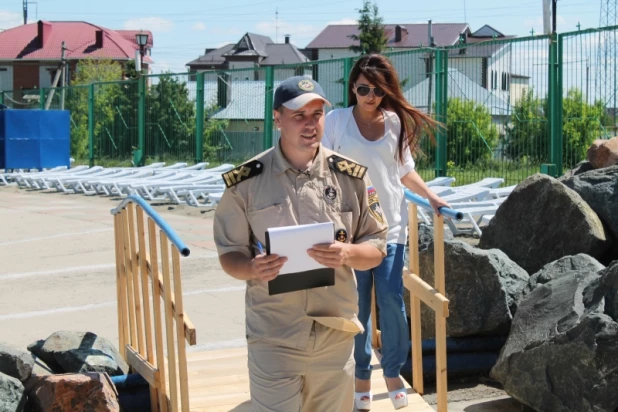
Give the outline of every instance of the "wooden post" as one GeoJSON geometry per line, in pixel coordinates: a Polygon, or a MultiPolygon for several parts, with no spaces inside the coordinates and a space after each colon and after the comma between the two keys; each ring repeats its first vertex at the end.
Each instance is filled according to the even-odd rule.
{"type": "MultiPolygon", "coordinates": [[[[435,318],[436,330],[436,369],[437,401],[438,412],[447,412],[447,364],[446,341],[446,318],[436,312],[435,318]]],[[[446,296],[445,289],[444,242],[444,220],[443,216],[434,215],[434,263],[435,285],[436,290],[444,296],[446,296]]]]}
{"type": "Polygon", "coordinates": [[[161,297],[159,282],[159,274],[156,229],[155,222],[150,218],[148,218],[149,245],[150,251],[150,272],[152,284],[153,305],[154,315],[154,324],[156,356],[156,366],[160,373],[160,386],[157,390],[159,401],[159,407],[161,412],[167,412],[168,408],[165,367],[164,346],[162,334],[161,297]]]}
{"type": "Polygon", "coordinates": [[[182,290],[180,268],[180,257],[178,249],[172,246],[172,258],[175,300],[175,317],[177,336],[178,364],[180,379],[180,391],[182,408],[182,412],[189,412],[189,393],[188,382],[187,361],[185,344],[184,317],[182,290]]]}
{"type": "MultiPolygon", "coordinates": [[[[412,364],[412,384],[415,391],[420,394],[424,394],[422,352],[421,319],[421,309],[420,300],[416,294],[410,291],[411,328],[412,364]]],[[[416,204],[410,203],[408,206],[409,228],[409,257],[410,271],[415,275],[420,277],[420,270],[418,250],[419,246],[418,237],[418,208],[416,204]]]]}
{"type": "MultiPolygon", "coordinates": [[[[150,302],[151,296],[150,297],[149,279],[146,259],[147,251],[145,243],[144,213],[141,207],[137,206],[137,232],[139,251],[139,266],[141,277],[141,287],[144,311],[145,336],[146,350],[146,359],[151,365],[155,364],[154,359],[153,340],[151,318],[150,302]]],[[[151,406],[151,412],[158,412],[157,402],[156,388],[150,386],[151,406]]]]}
{"type": "Polygon", "coordinates": [[[161,230],[160,235],[160,241],[164,289],[165,315],[167,346],[169,377],[169,383],[171,410],[175,412],[178,410],[178,396],[176,368],[176,353],[174,345],[174,309],[172,303],[170,272],[169,250],[168,239],[166,235],[161,230]]]}
{"type": "Polygon", "coordinates": [[[125,333],[126,325],[126,318],[124,309],[124,305],[126,302],[126,292],[123,294],[123,285],[124,279],[123,272],[124,270],[122,262],[124,258],[123,254],[121,216],[119,213],[114,216],[115,253],[116,259],[116,275],[117,297],[117,307],[118,329],[119,348],[122,355],[126,360],[124,353],[124,348],[126,344],[126,337],[125,333]]]}
{"type": "MultiPolygon", "coordinates": [[[[121,213],[122,218],[123,234],[124,240],[123,244],[125,260],[126,278],[126,294],[128,298],[129,332],[130,341],[126,343],[132,346],[136,344],[137,338],[135,324],[135,309],[133,287],[133,276],[134,274],[131,261],[129,223],[128,221],[129,217],[127,210],[123,210],[121,213]]],[[[124,353],[126,348],[121,348],[124,353]]]]}
{"type": "Polygon", "coordinates": [[[377,316],[376,303],[375,282],[372,287],[371,294],[371,321],[372,334],[371,336],[372,346],[375,350],[380,348],[380,341],[378,336],[379,332],[377,326],[377,316]]]}
{"type": "Polygon", "coordinates": [[[129,220],[130,248],[131,252],[130,255],[131,257],[133,289],[137,331],[137,345],[138,353],[144,357],[145,353],[145,349],[143,329],[142,321],[143,321],[142,305],[140,301],[138,258],[137,244],[135,236],[135,205],[131,203],[127,205],[129,220]]]}

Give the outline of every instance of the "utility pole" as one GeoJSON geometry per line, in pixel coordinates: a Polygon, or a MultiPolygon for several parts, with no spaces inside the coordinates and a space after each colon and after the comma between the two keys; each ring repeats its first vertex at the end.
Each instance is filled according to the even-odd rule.
{"type": "Polygon", "coordinates": [[[557,5],[557,0],[552,0],[552,34],[555,33],[556,33],[557,5]]]}
{"type": "Polygon", "coordinates": [[[27,0],[23,0],[23,24],[26,25],[27,23],[28,6],[28,2],[27,0]]]}
{"type": "Polygon", "coordinates": [[[66,80],[66,76],[67,72],[66,67],[65,53],[66,49],[65,43],[66,42],[62,41],[61,50],[61,61],[62,73],[61,75],[62,79],[61,100],[60,110],[64,110],[65,104],[65,98],[66,80]]]}
{"type": "Polygon", "coordinates": [[[428,74],[428,89],[427,100],[428,98],[427,107],[427,112],[430,116],[432,112],[432,86],[434,75],[434,67],[433,60],[434,50],[432,49],[434,46],[434,41],[432,24],[432,20],[428,20],[428,48],[429,46],[428,55],[428,62],[427,66],[428,74]]]}

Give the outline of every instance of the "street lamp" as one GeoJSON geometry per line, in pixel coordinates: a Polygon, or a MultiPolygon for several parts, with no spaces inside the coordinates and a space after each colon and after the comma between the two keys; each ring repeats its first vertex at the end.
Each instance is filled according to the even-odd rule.
{"type": "Polygon", "coordinates": [[[142,71],[144,54],[145,54],[145,48],[147,44],[148,38],[148,34],[144,33],[141,30],[140,32],[136,34],[136,42],[139,47],[140,53],[140,71],[142,71]]]}

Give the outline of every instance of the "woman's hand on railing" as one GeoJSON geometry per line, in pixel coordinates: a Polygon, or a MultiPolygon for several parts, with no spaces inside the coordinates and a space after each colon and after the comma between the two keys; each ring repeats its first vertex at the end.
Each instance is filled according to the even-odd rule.
{"type": "MultiPolygon", "coordinates": [[[[409,201],[426,210],[430,211],[435,212],[434,208],[428,200],[412,192],[408,189],[404,187],[404,192],[405,198],[409,201]]],[[[448,204],[444,206],[438,206],[439,214],[451,219],[458,220],[463,220],[463,213],[459,211],[452,209],[448,204]]]]}

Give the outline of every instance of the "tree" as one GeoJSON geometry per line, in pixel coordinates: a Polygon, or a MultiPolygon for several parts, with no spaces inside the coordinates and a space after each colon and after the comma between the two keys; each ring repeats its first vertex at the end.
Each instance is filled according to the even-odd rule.
{"type": "Polygon", "coordinates": [[[505,154],[511,159],[521,161],[527,160],[537,163],[543,163],[548,161],[548,155],[549,131],[548,122],[545,114],[547,102],[536,97],[533,89],[531,87],[528,91],[524,92],[522,96],[513,107],[513,111],[511,117],[510,126],[506,126],[507,141],[505,149],[505,154]]]}
{"type": "MultiPolygon", "coordinates": [[[[550,162],[549,153],[551,142],[549,127],[549,112],[547,99],[540,99],[535,96],[533,90],[529,90],[514,106],[511,121],[511,126],[507,128],[507,142],[506,151],[509,157],[516,160],[528,159],[540,163],[550,162]]],[[[605,135],[604,127],[611,123],[606,113],[603,103],[597,100],[594,104],[586,104],[580,90],[576,88],[571,88],[563,99],[562,114],[563,125],[562,136],[563,140],[562,155],[563,167],[571,167],[586,157],[587,149],[593,141],[605,135]]]]}
{"type": "Polygon", "coordinates": [[[584,101],[581,90],[574,88],[568,91],[566,96],[563,101],[563,147],[562,154],[563,166],[569,168],[573,166],[586,158],[587,151],[591,144],[594,140],[603,137],[604,133],[603,127],[612,123],[606,113],[604,105],[599,99],[593,104],[589,104],[584,101]]]}
{"type": "MultiPolygon", "coordinates": [[[[92,83],[117,81],[122,79],[122,68],[120,64],[109,60],[86,59],[79,62],[71,87],[68,92],[66,108],[70,111],[72,123],[71,138],[71,155],[77,159],[85,159],[88,155],[88,115],[89,111],[88,86],[92,83]]],[[[95,138],[99,143],[104,136],[115,146],[114,137],[107,126],[114,121],[116,114],[114,102],[121,98],[122,94],[120,84],[95,84],[94,105],[95,113],[94,132],[95,138]]]]}
{"type": "Polygon", "coordinates": [[[359,35],[353,34],[348,37],[359,42],[359,45],[353,45],[349,47],[350,50],[363,55],[373,53],[382,53],[386,47],[387,39],[384,31],[383,20],[379,15],[377,3],[373,3],[369,0],[363,0],[363,8],[359,10],[360,17],[358,22],[358,26],[360,33],[359,35]]]}
{"type": "Polygon", "coordinates": [[[459,167],[473,165],[483,160],[491,160],[498,140],[498,132],[492,122],[492,116],[486,107],[471,100],[462,100],[458,98],[452,98],[448,100],[447,109],[447,159],[459,167]]]}
{"type": "MultiPolygon", "coordinates": [[[[190,159],[195,157],[196,149],[196,100],[190,96],[186,81],[182,81],[176,76],[169,72],[159,77],[158,83],[149,91],[146,102],[147,112],[146,129],[147,135],[152,137],[147,142],[146,153],[159,157],[171,154],[178,159],[190,159]]],[[[213,145],[214,137],[227,126],[227,121],[208,118],[217,108],[207,106],[204,110],[205,117],[204,122],[203,144],[202,151],[204,160],[215,160],[218,147],[213,145]]]]}

